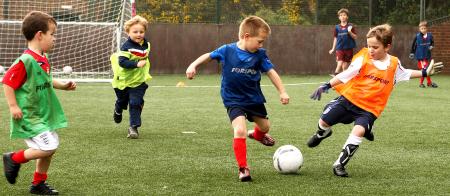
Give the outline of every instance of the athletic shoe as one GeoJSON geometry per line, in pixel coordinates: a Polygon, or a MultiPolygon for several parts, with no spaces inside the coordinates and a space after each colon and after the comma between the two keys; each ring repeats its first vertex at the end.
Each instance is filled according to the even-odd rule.
{"type": "Polygon", "coordinates": [[[437,88],[438,88],[438,85],[436,83],[432,82],[431,84],[427,84],[428,87],[437,88]]]}
{"type": "Polygon", "coordinates": [[[250,175],[250,173],[249,168],[245,167],[241,168],[239,168],[239,179],[242,183],[243,182],[251,181],[252,179],[250,175]]]}
{"type": "Polygon", "coordinates": [[[419,87],[421,88],[425,88],[425,85],[424,84],[420,84],[419,87]]]}
{"type": "Polygon", "coordinates": [[[14,184],[16,183],[16,179],[18,175],[20,168],[21,165],[17,163],[15,163],[12,159],[12,152],[7,152],[9,153],[4,153],[3,155],[4,173],[7,180],[10,184],[14,184]]]}
{"type": "Polygon", "coordinates": [[[372,131],[368,132],[370,133],[364,135],[365,138],[370,141],[374,141],[374,135],[372,131]]]}
{"type": "Polygon", "coordinates": [[[344,177],[348,177],[348,173],[345,171],[345,167],[340,164],[333,166],[333,173],[337,176],[344,177]]]}
{"type": "Polygon", "coordinates": [[[36,185],[32,185],[30,188],[30,192],[31,194],[44,195],[58,195],[59,193],[59,192],[50,186],[45,182],[42,182],[36,185]]]}
{"type": "Polygon", "coordinates": [[[323,130],[319,130],[308,140],[307,144],[310,148],[318,146],[320,144],[322,140],[332,135],[332,132],[330,128],[330,130],[326,135],[322,135],[326,132],[323,130]]]}
{"type": "Polygon", "coordinates": [[[122,120],[122,113],[119,113],[115,110],[114,109],[113,118],[115,123],[120,123],[122,120]]]}
{"type": "MultiPolygon", "coordinates": [[[[270,135],[266,133],[262,139],[258,141],[261,143],[266,146],[273,146],[275,144],[275,140],[270,135]]],[[[250,130],[248,133],[248,137],[251,139],[255,139],[256,140],[253,136],[254,130],[250,130]]]]}
{"type": "Polygon", "coordinates": [[[133,127],[129,127],[128,132],[127,138],[133,139],[137,139],[139,136],[139,134],[137,128],[132,126],[133,127]]]}

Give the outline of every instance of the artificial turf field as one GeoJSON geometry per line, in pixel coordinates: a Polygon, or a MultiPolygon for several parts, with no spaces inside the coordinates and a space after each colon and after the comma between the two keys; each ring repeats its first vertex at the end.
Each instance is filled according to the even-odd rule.
{"type": "MultiPolygon", "coordinates": [[[[450,77],[443,75],[433,77],[439,88],[418,88],[418,79],[397,84],[385,110],[374,126],[375,142],[365,140],[347,167],[350,178],[340,178],[333,175],[331,167],[346,140],[352,126],[339,124],[333,127],[333,135],[322,142],[318,147],[311,149],[306,146],[306,141],[315,132],[318,119],[324,105],[338,95],[333,91],[324,95],[321,101],[310,100],[309,96],[320,83],[328,80],[328,76],[281,76],[291,99],[289,105],[281,105],[277,92],[265,75],[262,81],[262,88],[267,100],[266,106],[272,126],[271,135],[278,141],[274,147],[266,147],[252,140],[247,140],[248,161],[253,179],[250,183],[239,182],[237,178],[237,168],[232,149],[232,130],[219,94],[220,75],[199,75],[195,80],[186,81],[183,75],[156,75],[149,85],[145,98],[145,105],[142,116],[143,120],[139,140],[126,139],[128,114],[124,115],[124,121],[118,125],[113,122],[112,117],[115,95],[109,83],[79,83],[75,92],[57,91],[69,122],[69,127],[58,131],[60,138],[60,145],[50,167],[48,182],[63,195],[446,195],[450,194],[450,129],[448,123],[450,116],[450,77]],[[278,147],[285,144],[295,145],[303,152],[304,164],[298,175],[281,175],[276,172],[272,164],[272,155],[278,147]],[[178,81],[184,81],[187,87],[174,87],[178,81]]],[[[5,152],[26,148],[23,140],[9,140],[9,112],[2,89],[0,95],[0,151],[5,152]]],[[[34,161],[22,165],[17,184],[9,185],[3,175],[0,179],[0,195],[27,195],[34,169],[34,161]]]]}

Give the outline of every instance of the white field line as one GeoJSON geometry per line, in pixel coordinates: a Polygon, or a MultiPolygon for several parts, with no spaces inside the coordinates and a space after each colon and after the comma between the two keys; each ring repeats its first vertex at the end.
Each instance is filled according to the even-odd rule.
{"type": "MultiPolygon", "coordinates": [[[[219,85],[209,85],[201,86],[203,85],[186,86],[182,86],[178,87],[175,85],[156,85],[154,86],[150,84],[149,87],[152,88],[218,88],[221,86],[219,85]]],[[[72,81],[78,82],[97,83],[110,83],[111,81],[111,79],[68,79],[66,78],[62,79],[54,78],[56,79],[63,82],[72,81]]],[[[312,85],[316,85],[326,83],[324,82],[312,82],[310,83],[292,83],[284,84],[284,86],[293,86],[312,85]]],[[[259,85],[262,87],[273,87],[272,83],[267,85],[259,85]]],[[[0,82],[3,78],[4,77],[0,77],[0,82]]]]}
{"type": "MultiPolygon", "coordinates": [[[[149,87],[154,88],[218,88],[221,86],[219,85],[207,85],[203,86],[199,85],[191,86],[182,86],[178,87],[174,85],[159,85],[155,86],[149,85],[149,87]]],[[[313,83],[298,83],[284,84],[284,86],[293,86],[310,85],[315,85],[325,83],[323,82],[315,82],[313,83]]],[[[271,85],[261,85],[261,87],[272,87],[273,85],[269,84],[271,85]]]]}
{"type": "Polygon", "coordinates": [[[198,132],[188,131],[184,131],[180,133],[187,134],[195,134],[198,132]]]}

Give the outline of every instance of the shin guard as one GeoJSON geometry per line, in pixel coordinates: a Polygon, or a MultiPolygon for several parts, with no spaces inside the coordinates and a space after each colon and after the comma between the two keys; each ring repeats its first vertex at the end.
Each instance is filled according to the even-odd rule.
{"type": "Polygon", "coordinates": [[[359,145],[347,144],[344,148],[340,154],[339,158],[338,159],[339,163],[343,166],[345,166],[356,151],[358,149],[359,145]]]}

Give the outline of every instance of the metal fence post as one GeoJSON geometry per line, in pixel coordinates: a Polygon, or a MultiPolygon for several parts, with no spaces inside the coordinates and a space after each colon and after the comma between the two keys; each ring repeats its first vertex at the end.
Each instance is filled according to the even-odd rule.
{"type": "Polygon", "coordinates": [[[221,20],[220,17],[221,19],[221,2],[220,0],[216,0],[216,22],[215,20],[216,24],[220,24],[221,20]]]}
{"type": "Polygon", "coordinates": [[[372,5],[372,0],[369,0],[369,15],[368,22],[368,26],[371,27],[372,23],[372,7],[373,3],[372,5]]]}
{"type": "Polygon", "coordinates": [[[425,17],[424,15],[425,9],[425,0],[420,0],[420,21],[423,21],[425,17]]]}
{"type": "Polygon", "coordinates": [[[9,0],[4,0],[3,5],[3,15],[4,19],[8,19],[9,17],[8,18],[9,12],[9,0]]]}
{"type": "Polygon", "coordinates": [[[316,9],[314,20],[314,22],[317,26],[319,21],[318,20],[319,15],[318,17],[319,13],[319,0],[317,0],[316,3],[315,9],[316,9]]]}

